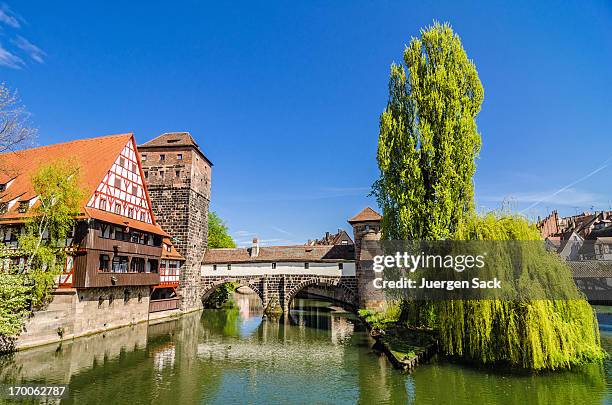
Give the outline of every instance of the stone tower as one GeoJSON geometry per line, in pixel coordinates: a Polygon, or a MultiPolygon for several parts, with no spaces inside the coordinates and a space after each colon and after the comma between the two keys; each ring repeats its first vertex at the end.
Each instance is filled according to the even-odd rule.
{"type": "Polygon", "coordinates": [[[378,245],[376,242],[380,241],[380,225],[382,216],[371,208],[367,207],[352,218],[347,221],[353,228],[355,248],[356,272],[359,308],[365,308],[369,309],[378,308],[384,303],[384,293],[380,290],[373,288],[373,281],[376,276],[372,268],[372,264],[373,256],[378,245]]]}
{"type": "Polygon", "coordinates": [[[206,157],[188,132],[164,133],[151,141],[138,146],[152,206],[157,222],[174,238],[173,244],[186,260],[181,271],[178,294],[181,298],[181,310],[197,309],[201,304],[197,295],[200,273],[201,260],[207,244],[208,232],[208,214],[210,199],[212,164],[206,157]]]}

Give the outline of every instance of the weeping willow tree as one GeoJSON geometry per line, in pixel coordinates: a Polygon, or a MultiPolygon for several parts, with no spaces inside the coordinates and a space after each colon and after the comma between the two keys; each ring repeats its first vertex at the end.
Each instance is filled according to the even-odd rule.
{"type": "Polygon", "coordinates": [[[433,304],[438,318],[441,346],[446,355],[457,356],[483,363],[505,363],[512,366],[538,370],[567,368],[603,358],[604,354],[601,348],[597,322],[592,308],[575,286],[569,268],[557,254],[546,251],[538,230],[523,217],[503,213],[491,213],[481,216],[473,215],[459,225],[453,237],[458,240],[481,241],[500,241],[489,245],[495,248],[489,255],[493,274],[507,282],[514,282],[515,291],[510,299],[490,299],[440,301],[433,304]],[[525,299],[517,299],[521,294],[525,299]]]}
{"type": "MultiPolygon", "coordinates": [[[[459,38],[448,24],[435,24],[421,31],[421,38],[413,38],[404,52],[404,64],[393,64],[390,71],[388,104],[381,116],[377,159],[381,174],[372,189],[383,212],[381,231],[383,240],[398,240],[427,241],[445,239],[470,240],[537,240],[539,236],[526,220],[518,217],[498,215],[479,216],[475,214],[473,177],[481,140],[475,120],[483,102],[484,92],[474,63],[468,58],[459,38]]],[[[580,295],[565,264],[541,248],[523,246],[511,252],[503,251],[508,245],[500,244],[499,261],[497,271],[518,271],[511,257],[527,258],[519,268],[517,289],[545,289],[553,285],[559,299],[541,299],[503,300],[499,299],[435,302],[406,300],[402,302],[401,320],[413,325],[434,327],[440,331],[442,349],[445,353],[484,363],[500,362],[531,369],[554,369],[567,367],[602,357],[596,321],[591,307],[580,295]]]]}

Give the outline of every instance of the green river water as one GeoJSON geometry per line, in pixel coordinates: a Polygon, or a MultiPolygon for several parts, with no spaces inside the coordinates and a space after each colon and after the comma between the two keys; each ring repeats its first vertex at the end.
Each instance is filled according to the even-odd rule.
{"type": "MultiPolygon", "coordinates": [[[[142,324],[80,339],[59,345],[50,345],[0,357],[0,382],[7,384],[69,384],[69,394],[61,404],[228,404],[239,403],[262,404],[386,404],[597,404],[612,404],[612,361],[571,372],[544,373],[538,375],[468,367],[439,360],[421,366],[411,374],[393,369],[385,358],[372,349],[372,340],[353,315],[332,310],[329,303],[308,299],[297,299],[290,315],[278,320],[264,320],[252,296],[236,294],[239,308],[228,310],[207,310],[190,314],[173,321],[150,325],[142,324]]],[[[602,331],[602,343],[612,355],[612,332],[602,331]]]]}

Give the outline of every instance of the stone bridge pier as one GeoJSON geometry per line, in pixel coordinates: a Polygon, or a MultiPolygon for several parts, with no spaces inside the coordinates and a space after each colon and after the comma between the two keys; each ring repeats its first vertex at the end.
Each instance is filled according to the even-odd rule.
{"type": "Polygon", "coordinates": [[[236,282],[253,290],[260,298],[265,309],[271,304],[280,306],[284,312],[288,312],[291,303],[295,296],[306,287],[315,286],[321,289],[330,291],[329,298],[351,309],[355,310],[359,306],[357,291],[357,280],[355,276],[329,276],[302,274],[275,274],[273,275],[249,276],[201,276],[198,288],[198,293],[203,302],[219,286],[228,282],[236,282]]]}

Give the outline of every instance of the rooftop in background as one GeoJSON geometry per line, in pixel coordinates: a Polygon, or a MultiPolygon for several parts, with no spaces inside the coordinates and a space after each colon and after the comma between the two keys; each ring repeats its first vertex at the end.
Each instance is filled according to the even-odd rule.
{"type": "Polygon", "coordinates": [[[354,243],[352,239],[347,232],[342,229],[338,229],[338,231],[335,235],[328,232],[320,239],[309,240],[306,244],[307,246],[324,245],[353,245],[354,243]]]}
{"type": "Polygon", "coordinates": [[[155,138],[138,146],[139,150],[153,149],[158,148],[180,148],[191,147],[198,151],[212,167],[212,163],[204,154],[189,132],[170,132],[162,134],[155,138]]]}
{"type": "Polygon", "coordinates": [[[374,222],[379,221],[383,218],[379,213],[375,211],[370,207],[366,207],[359,213],[347,221],[351,224],[362,222],[368,222],[372,221],[374,222]]]}

